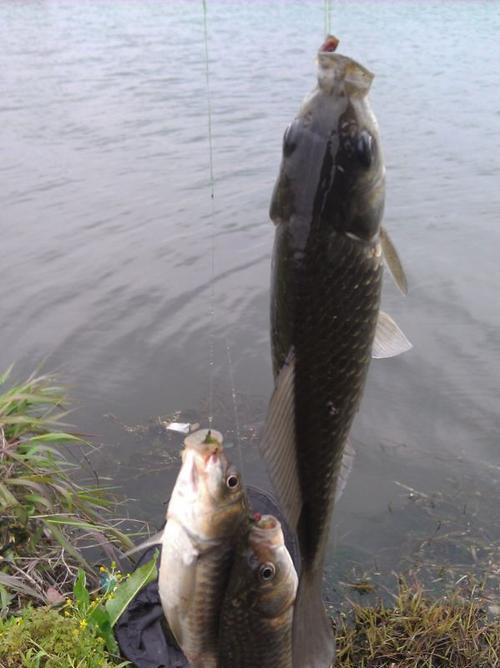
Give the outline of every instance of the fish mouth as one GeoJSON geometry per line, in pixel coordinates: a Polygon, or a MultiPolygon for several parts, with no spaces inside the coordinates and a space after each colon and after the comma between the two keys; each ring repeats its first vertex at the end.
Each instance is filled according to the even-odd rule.
{"type": "Polygon", "coordinates": [[[277,518],[271,515],[265,515],[255,514],[253,520],[254,522],[250,530],[250,534],[249,541],[257,552],[262,548],[266,547],[270,548],[278,546],[284,543],[284,537],[280,523],[277,518]]]}
{"type": "Polygon", "coordinates": [[[331,92],[342,85],[348,87],[348,92],[353,93],[365,94],[370,88],[374,75],[365,67],[356,61],[348,57],[335,52],[339,42],[338,38],[332,35],[328,35],[318,52],[317,63],[318,61],[318,82],[321,89],[325,92],[331,92]]]}
{"type": "Polygon", "coordinates": [[[331,53],[335,52],[335,51],[339,44],[340,40],[333,35],[328,35],[325,40],[322,46],[320,47],[319,52],[331,53]]]}
{"type": "Polygon", "coordinates": [[[219,496],[212,489],[214,485],[218,487],[224,477],[227,464],[222,448],[208,449],[201,452],[190,452],[192,465],[190,473],[190,485],[193,495],[196,496],[201,493],[215,498],[219,496]]]}
{"type": "Polygon", "coordinates": [[[190,434],[184,441],[184,453],[192,452],[196,459],[201,460],[204,466],[215,465],[223,453],[223,438],[221,433],[214,430],[208,429],[202,429],[190,434]]]}
{"type": "Polygon", "coordinates": [[[267,530],[274,529],[280,525],[279,521],[275,517],[271,515],[263,515],[259,513],[255,513],[254,516],[255,526],[259,529],[267,530]]]}
{"type": "Polygon", "coordinates": [[[217,479],[222,478],[225,465],[225,459],[222,442],[223,438],[221,434],[213,430],[204,429],[193,433],[186,437],[181,455],[183,464],[182,468],[184,472],[183,477],[186,491],[189,490],[189,497],[196,498],[201,492],[201,486],[207,487],[207,482],[213,475],[217,479]]]}

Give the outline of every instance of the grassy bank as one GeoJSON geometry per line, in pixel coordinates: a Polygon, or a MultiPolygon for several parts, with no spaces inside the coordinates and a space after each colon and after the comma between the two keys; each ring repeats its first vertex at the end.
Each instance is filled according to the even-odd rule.
{"type": "Polygon", "coordinates": [[[68,431],[64,423],[66,417],[65,392],[48,376],[32,376],[21,383],[9,383],[9,372],[0,376],[0,668],[48,668],[63,667],[94,668],[129,664],[120,659],[112,629],[131,597],[146,583],[157,575],[155,563],[147,564],[129,577],[120,574],[112,560],[119,555],[119,549],[132,547],[132,540],[120,528],[124,520],[116,520],[117,505],[107,489],[92,481],[92,472],[88,464],[91,445],[79,435],[68,431]],[[113,563],[111,568],[95,567],[95,559],[113,563]]]}
{"type": "Polygon", "coordinates": [[[491,617],[483,604],[472,595],[467,601],[457,594],[438,601],[428,599],[417,585],[411,588],[402,585],[392,607],[382,605],[366,607],[353,605],[351,612],[341,617],[337,632],[337,668],[498,668],[500,664],[500,621],[491,617]]]}
{"type": "Polygon", "coordinates": [[[4,373],[0,379],[0,615],[15,611],[29,600],[37,604],[53,602],[56,598],[70,592],[78,569],[83,569],[92,584],[97,585],[98,579],[87,557],[96,546],[109,557],[114,558],[116,547],[129,548],[134,544],[120,529],[121,521],[114,518],[117,507],[108,490],[90,480],[92,473],[87,463],[91,445],[79,435],[68,431],[64,422],[66,415],[64,390],[49,376],[33,376],[22,382],[9,384],[9,373],[4,373]]]}

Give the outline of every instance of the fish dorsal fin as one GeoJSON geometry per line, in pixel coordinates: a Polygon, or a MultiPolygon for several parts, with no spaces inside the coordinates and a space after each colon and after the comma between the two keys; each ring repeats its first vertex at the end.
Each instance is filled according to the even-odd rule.
{"type": "Polygon", "coordinates": [[[164,530],[163,529],[144,541],[138,545],[127,551],[127,552],[123,555],[127,557],[145,549],[159,544],[162,542],[164,530]]]}
{"type": "Polygon", "coordinates": [[[406,296],[408,292],[407,278],[397,251],[387,231],[384,227],[381,227],[380,232],[380,240],[385,261],[396,284],[400,290],[406,296]]]}
{"type": "Polygon", "coordinates": [[[379,312],[375,336],[372,348],[372,357],[377,359],[394,357],[403,353],[409,350],[413,347],[411,343],[392,318],[386,312],[380,311],[379,312]]]}
{"type": "Polygon", "coordinates": [[[277,377],[275,388],[270,401],[260,448],[276,493],[279,498],[286,517],[291,526],[296,530],[302,506],[302,497],[297,465],[295,422],[295,357],[292,350],[277,377]]]}

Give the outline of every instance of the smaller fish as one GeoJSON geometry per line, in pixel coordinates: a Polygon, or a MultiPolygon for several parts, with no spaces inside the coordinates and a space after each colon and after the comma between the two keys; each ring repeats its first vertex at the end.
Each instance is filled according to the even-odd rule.
{"type": "Polygon", "coordinates": [[[223,608],[220,635],[218,668],[292,668],[292,636],[293,612],[298,583],[298,578],[290,555],[285,545],[283,533],[279,521],[272,515],[257,515],[248,532],[241,541],[234,562],[223,608]]]}
{"type": "Polygon", "coordinates": [[[199,430],[185,438],[181,469],[168,506],[167,521],[161,540],[162,550],[158,581],[160,597],[169,628],[192,668],[217,668],[217,647],[220,613],[236,546],[240,533],[244,531],[248,520],[247,502],[239,474],[228,461],[223,450],[221,433],[211,430],[199,430]]]}

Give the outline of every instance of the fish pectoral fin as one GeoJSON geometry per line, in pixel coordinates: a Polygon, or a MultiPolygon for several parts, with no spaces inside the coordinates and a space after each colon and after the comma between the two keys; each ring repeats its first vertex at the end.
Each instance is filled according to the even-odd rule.
{"type": "Polygon", "coordinates": [[[352,470],[356,453],[350,439],[348,437],[344,450],[341,465],[336,483],[335,494],[335,503],[339,500],[343,493],[347,484],[347,482],[352,470]]]}
{"type": "Polygon", "coordinates": [[[158,532],[141,543],[124,553],[124,556],[127,557],[145,549],[162,543],[164,528],[159,532],[158,532]]]}
{"type": "Polygon", "coordinates": [[[295,355],[291,350],[283,366],[278,375],[275,388],[270,401],[260,448],[276,493],[280,501],[286,517],[291,526],[296,530],[302,507],[302,496],[298,472],[295,425],[295,355]]]}
{"type": "Polygon", "coordinates": [[[397,286],[404,295],[407,295],[408,289],[407,278],[397,251],[387,231],[384,227],[381,227],[380,232],[380,240],[385,261],[394,280],[397,286]]]}
{"type": "Polygon", "coordinates": [[[372,348],[372,357],[377,359],[394,357],[403,353],[409,350],[413,347],[411,343],[393,319],[385,312],[379,311],[378,319],[375,336],[372,348]]]}

